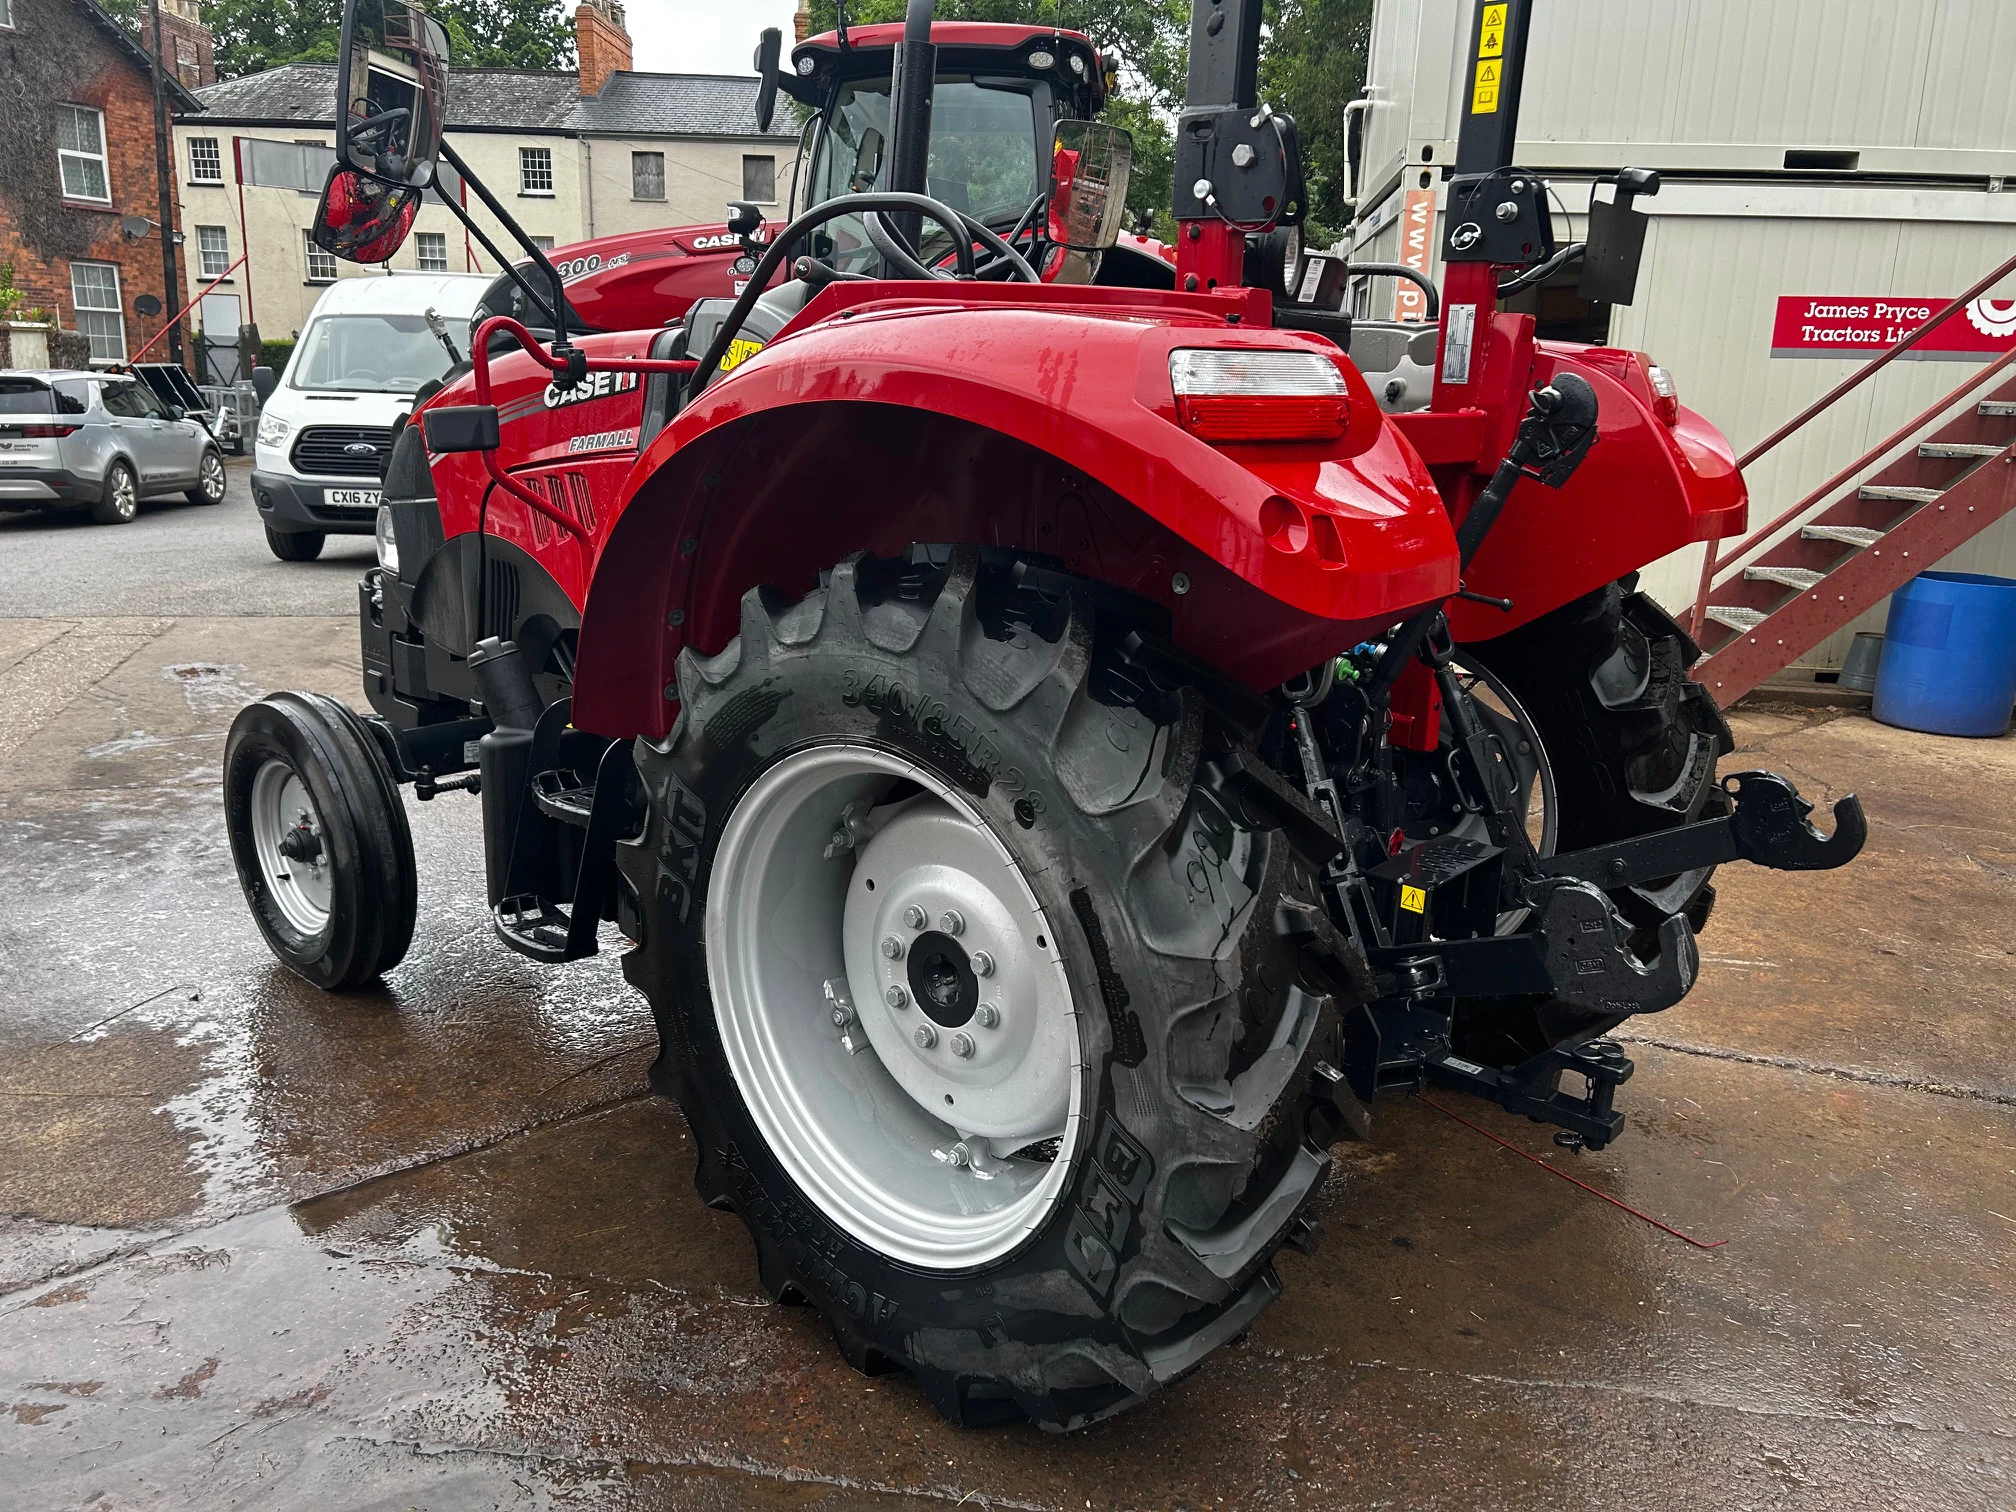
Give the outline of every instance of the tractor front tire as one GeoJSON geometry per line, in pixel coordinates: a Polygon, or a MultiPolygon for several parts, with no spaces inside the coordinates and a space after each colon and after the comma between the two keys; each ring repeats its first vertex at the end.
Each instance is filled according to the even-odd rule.
{"type": "Polygon", "coordinates": [[[863,1372],[907,1369],[946,1416],[964,1425],[1027,1418],[1053,1430],[1078,1427],[1139,1401],[1245,1330],[1281,1289],[1272,1263],[1331,1164],[1307,1088],[1347,994],[1309,860],[1227,789],[1251,771],[1194,693],[1143,685],[1109,654],[1131,627],[1090,585],[1044,572],[1031,579],[962,547],[935,563],[851,558],[802,601],[755,589],[744,600],[740,636],[713,658],[681,654],[675,730],[635,748],[650,818],[618,857],[643,919],[625,974],[651,999],[663,1042],[652,1085],[681,1103],[697,1141],[699,1194],[747,1223],[766,1292],[820,1309],[847,1359],[863,1372]]]}
{"type": "Polygon", "coordinates": [[[268,525],[265,529],[266,540],[274,557],[280,561],[301,562],[315,561],[319,557],[326,543],[326,532],[278,532],[268,525]]]}
{"type": "Polygon", "coordinates": [[[261,934],[282,963],[321,989],[341,992],[364,987],[399,963],[411,942],[417,910],[416,866],[408,821],[391,767],[361,717],[334,699],[313,693],[280,692],[241,709],[227,737],[223,780],[227,829],[241,886],[261,934]]]}

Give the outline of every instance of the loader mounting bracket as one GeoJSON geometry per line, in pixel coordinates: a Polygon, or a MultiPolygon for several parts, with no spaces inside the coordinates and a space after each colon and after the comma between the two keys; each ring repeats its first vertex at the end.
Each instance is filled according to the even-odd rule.
{"type": "Polygon", "coordinates": [[[1423,1069],[1432,1081],[1487,1099],[1536,1122],[1558,1125],[1557,1143],[1600,1151],[1623,1130],[1625,1119],[1614,1107],[1615,1089],[1630,1078],[1636,1068],[1616,1041],[1594,1038],[1579,1045],[1553,1048],[1518,1066],[1497,1071],[1450,1054],[1428,1062],[1423,1069]],[[1587,1089],[1581,1097],[1560,1089],[1561,1074],[1570,1073],[1583,1077],[1587,1089]]]}

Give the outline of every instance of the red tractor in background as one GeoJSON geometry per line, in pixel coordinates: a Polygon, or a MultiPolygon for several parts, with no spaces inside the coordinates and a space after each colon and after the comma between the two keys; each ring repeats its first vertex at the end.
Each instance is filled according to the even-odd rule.
{"type": "MultiPolygon", "coordinates": [[[[1613,1094],[1633,1069],[1608,1031],[1689,991],[1718,863],[1831,868],[1858,853],[1866,831],[1852,797],[1823,836],[1782,777],[1715,772],[1730,743],[1681,628],[1632,586],[1638,566],[1741,525],[1746,495],[1727,446],[1636,353],[1535,342],[1530,318],[1496,313],[1501,290],[1577,256],[1614,283],[1634,278],[1629,199],[1657,182],[1626,171],[1589,244],[1556,248],[1543,185],[1510,163],[1526,3],[1480,4],[1471,42],[1509,81],[1467,119],[1454,174],[1440,327],[1371,328],[1336,309],[1339,268],[1287,260],[1302,198],[1294,124],[1257,101],[1260,0],[1198,0],[1177,146],[1175,259],[1118,240],[1129,143],[1094,123],[1103,59],[1085,37],[1025,27],[933,27],[930,0],[913,0],[906,25],[763,46],[759,72],[813,112],[802,209],[767,237],[745,209],[731,226],[751,264],[739,294],[680,307],[637,254],[568,276],[530,245],[475,335],[470,365],[418,401],[387,462],[380,563],[359,586],[367,717],[316,695],[277,693],[241,713],[226,748],[227,825],[249,905],[278,957],[324,988],[357,988],[399,962],[416,921],[415,867],[400,793],[480,792],[493,929],[508,948],[550,964],[594,954],[611,926],[663,1038],[651,1081],[689,1117],[703,1198],[744,1217],[770,1294],[818,1306],[856,1367],[909,1370],[950,1418],[1074,1427],[1118,1410],[1194,1368],[1277,1296],[1276,1250],[1305,1241],[1335,1140],[1365,1135],[1376,1095],[1433,1082],[1491,1100],[1598,1148],[1622,1130],[1613,1094]]],[[[386,3],[388,57],[372,58],[345,11],[346,109],[316,238],[340,255],[400,235],[440,153],[503,215],[438,133],[443,39],[424,14],[386,3]]]]}

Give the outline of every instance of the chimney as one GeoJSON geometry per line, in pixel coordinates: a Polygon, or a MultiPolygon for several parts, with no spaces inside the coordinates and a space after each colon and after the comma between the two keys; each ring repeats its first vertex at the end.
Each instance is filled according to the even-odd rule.
{"type": "MultiPolygon", "coordinates": [[[[161,40],[165,72],[186,88],[193,90],[216,82],[213,36],[201,20],[198,0],[160,0],[161,40]]],[[[153,30],[147,5],[142,3],[136,25],[142,47],[151,53],[153,45],[153,30]]]]}
{"type": "Polygon", "coordinates": [[[795,43],[802,44],[811,34],[812,24],[809,9],[809,0],[799,0],[794,17],[795,43]]]}
{"type": "Polygon", "coordinates": [[[611,74],[632,69],[632,45],[626,29],[624,8],[619,0],[582,0],[575,12],[580,95],[585,98],[598,95],[611,74]]]}

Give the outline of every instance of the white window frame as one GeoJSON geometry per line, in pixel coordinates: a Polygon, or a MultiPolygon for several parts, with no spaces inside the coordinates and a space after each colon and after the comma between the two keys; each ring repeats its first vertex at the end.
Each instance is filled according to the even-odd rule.
{"type": "Polygon", "coordinates": [[[229,246],[228,228],[220,225],[197,225],[195,229],[198,258],[198,276],[206,282],[223,277],[232,264],[229,246]],[[206,233],[215,233],[214,240],[206,233]]]}
{"type": "Polygon", "coordinates": [[[15,24],[12,14],[13,0],[0,0],[0,29],[15,30],[15,24]]]}
{"type": "Polygon", "coordinates": [[[104,112],[93,107],[58,101],[59,122],[62,112],[74,112],[79,116],[90,116],[95,122],[99,150],[95,153],[62,147],[59,123],[58,147],[59,185],[63,199],[83,203],[110,204],[112,199],[104,117],[104,112]],[[106,190],[102,196],[72,192],[65,170],[72,159],[87,163],[95,162],[106,190]]]}
{"type": "Polygon", "coordinates": [[[744,153],[742,157],[742,176],[743,198],[752,204],[776,204],[778,178],[776,154],[754,154],[744,153]],[[749,165],[753,162],[769,162],[772,181],[770,197],[758,198],[749,193],[749,165]]]}
{"type": "Polygon", "coordinates": [[[549,235],[530,235],[528,239],[541,251],[549,254],[556,248],[556,239],[549,235]]]}
{"type": "Polygon", "coordinates": [[[188,180],[191,184],[212,185],[222,185],[224,181],[221,159],[221,142],[218,137],[187,137],[188,180]],[[199,161],[198,152],[199,146],[208,147],[208,162],[199,161]],[[215,170],[208,173],[201,170],[205,167],[215,170]]]}
{"type": "Polygon", "coordinates": [[[519,146],[520,197],[554,197],[554,169],[552,148],[545,146],[519,146]]]}
{"type": "MultiPolygon", "coordinates": [[[[125,361],[127,353],[122,284],[118,264],[86,260],[74,260],[69,264],[73,307],[77,330],[92,342],[92,354],[90,360],[93,365],[109,365],[125,361]],[[111,278],[111,305],[84,303],[78,281],[79,269],[107,270],[111,278]],[[86,317],[109,317],[116,325],[116,334],[103,330],[93,331],[87,327],[86,317]],[[116,339],[117,352],[100,353],[100,341],[109,343],[116,339]]],[[[94,287],[90,292],[95,296],[102,294],[102,289],[94,287]]]]}
{"type": "Polygon", "coordinates": [[[666,198],[665,152],[659,151],[632,150],[632,200],[642,202],[664,202],[666,198]],[[640,160],[656,158],[657,167],[658,192],[653,196],[638,193],[638,169],[640,160]]]}
{"type": "Polygon", "coordinates": [[[420,271],[443,272],[449,271],[447,238],[444,232],[421,231],[414,234],[416,265],[420,271]],[[430,243],[439,244],[438,256],[430,258],[428,250],[430,243]]]}
{"type": "Polygon", "coordinates": [[[339,274],[338,262],[334,254],[314,243],[311,231],[304,229],[302,233],[304,253],[304,282],[308,284],[328,284],[337,281],[339,274]],[[326,275],[317,271],[319,267],[326,264],[328,270],[326,275]]]}

